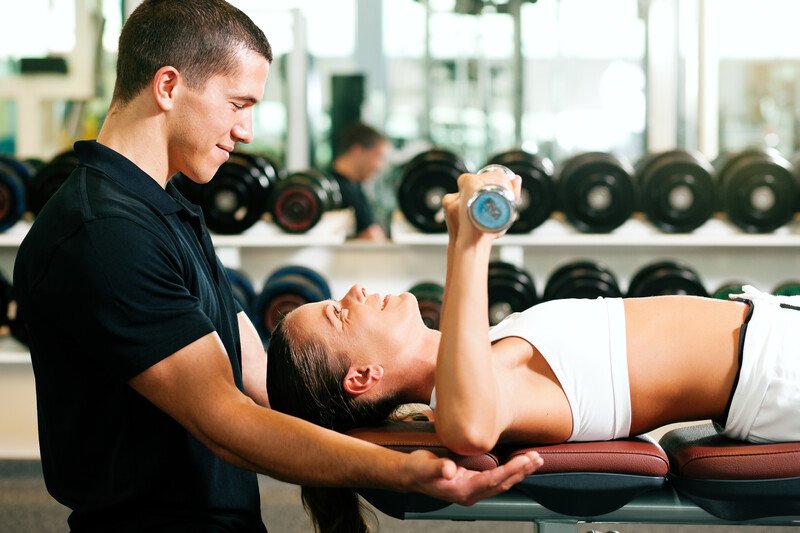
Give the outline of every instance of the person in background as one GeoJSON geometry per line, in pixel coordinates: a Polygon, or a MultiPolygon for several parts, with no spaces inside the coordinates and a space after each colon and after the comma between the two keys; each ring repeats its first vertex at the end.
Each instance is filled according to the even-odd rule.
{"type": "MultiPolygon", "coordinates": [[[[256,330],[235,299],[198,207],[184,199],[170,179],[179,172],[198,184],[208,183],[238,144],[252,142],[252,108],[262,100],[272,58],[271,46],[261,30],[242,12],[222,0],[145,0],[133,11],[120,34],[116,83],[110,109],[96,140],[75,143],[80,164],[41,211],[19,248],[13,275],[19,308],[29,329],[31,358],[35,376],[41,459],[48,492],[72,511],[67,521],[72,532],[264,533],[256,472],[289,482],[325,486],[367,486],[419,492],[466,505],[509,488],[542,463],[536,454],[487,472],[470,471],[425,452],[399,453],[330,431],[270,409],[266,388],[266,355],[256,330]]],[[[348,531],[366,531],[339,514],[332,518],[348,531]]]]}
{"type": "Polygon", "coordinates": [[[344,207],[354,208],[356,223],[354,238],[382,242],[387,241],[387,236],[381,225],[376,222],[371,204],[364,191],[363,184],[372,181],[386,166],[390,144],[383,134],[371,126],[361,123],[356,123],[344,129],[337,144],[337,154],[332,162],[330,172],[339,183],[342,193],[344,207]]]}

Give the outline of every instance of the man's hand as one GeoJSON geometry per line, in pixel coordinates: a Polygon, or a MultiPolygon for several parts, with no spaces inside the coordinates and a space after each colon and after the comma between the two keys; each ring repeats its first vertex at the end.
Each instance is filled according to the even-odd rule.
{"type": "Polygon", "coordinates": [[[436,498],[467,506],[471,505],[482,499],[504,492],[538,469],[544,463],[538,453],[530,452],[514,458],[505,464],[489,470],[478,472],[458,466],[450,459],[439,458],[429,451],[417,450],[408,455],[406,465],[410,478],[409,490],[423,493],[436,498]]]}

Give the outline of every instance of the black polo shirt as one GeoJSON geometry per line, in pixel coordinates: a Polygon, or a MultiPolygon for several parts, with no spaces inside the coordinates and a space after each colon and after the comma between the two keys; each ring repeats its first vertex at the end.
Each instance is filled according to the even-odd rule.
{"type": "Polygon", "coordinates": [[[360,183],[354,182],[337,172],[332,167],[329,172],[337,181],[340,187],[342,194],[343,208],[352,207],[354,210],[356,227],[355,232],[356,236],[375,222],[374,215],[372,207],[360,183]]]}
{"type": "Polygon", "coordinates": [[[46,487],[57,500],[73,510],[68,522],[74,531],[263,531],[256,475],[219,459],[182,427],[131,388],[126,381],[211,331],[217,331],[228,353],[237,386],[242,389],[241,352],[236,313],[242,309],[235,303],[224,269],[215,254],[199,209],[186,201],[170,183],[165,190],[124,156],[96,142],[75,143],[81,163],[39,214],[18,251],[14,272],[18,303],[30,334],[30,348],[36,383],[40,447],[46,487]]]}

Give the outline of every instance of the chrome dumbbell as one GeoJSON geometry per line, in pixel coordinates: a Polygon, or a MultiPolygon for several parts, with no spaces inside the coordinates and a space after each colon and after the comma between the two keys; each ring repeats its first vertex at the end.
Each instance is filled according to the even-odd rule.
{"type": "MultiPolygon", "coordinates": [[[[508,229],[516,219],[516,204],[514,194],[510,189],[499,185],[488,184],[479,188],[470,198],[467,203],[467,214],[472,224],[483,232],[498,233],[508,229]]],[[[479,170],[477,174],[499,170],[505,173],[512,181],[516,175],[504,165],[491,164],[479,170]]]]}

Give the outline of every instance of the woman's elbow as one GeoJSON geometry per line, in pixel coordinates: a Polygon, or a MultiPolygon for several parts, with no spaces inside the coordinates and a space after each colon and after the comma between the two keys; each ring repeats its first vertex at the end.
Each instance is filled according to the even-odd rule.
{"type": "Polygon", "coordinates": [[[478,424],[460,423],[440,423],[437,419],[436,424],[437,433],[443,444],[449,449],[455,453],[464,456],[471,456],[480,455],[488,452],[494,448],[497,443],[498,438],[494,431],[488,430],[485,427],[478,424]]]}

